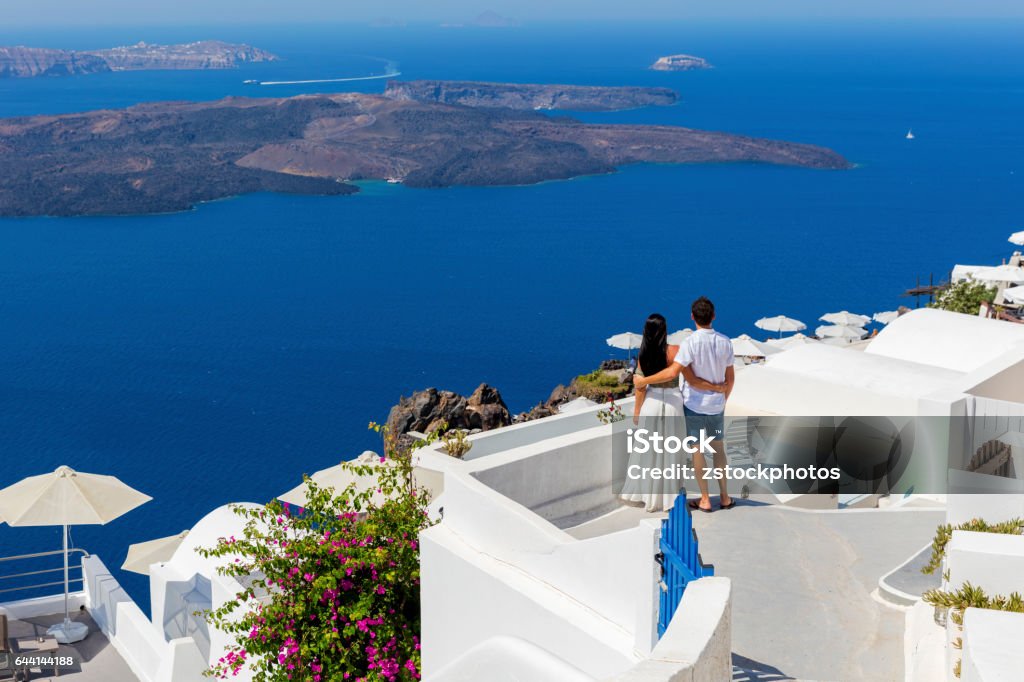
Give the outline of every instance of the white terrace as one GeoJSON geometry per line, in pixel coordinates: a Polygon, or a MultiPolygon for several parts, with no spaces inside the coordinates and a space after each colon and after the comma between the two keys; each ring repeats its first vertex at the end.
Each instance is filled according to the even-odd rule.
{"type": "MultiPolygon", "coordinates": [[[[612,489],[613,454],[625,447],[624,424],[601,425],[593,408],[473,436],[473,450],[461,461],[436,451],[420,451],[419,476],[434,492],[433,512],[442,520],[422,536],[424,673],[428,680],[634,681],[811,680],[952,680],[953,631],[935,625],[932,610],[920,604],[920,592],[940,583],[921,578],[917,566],[939,523],[981,516],[990,521],[1024,515],[1024,493],[1020,479],[1024,424],[1024,328],[1006,323],[922,309],[897,319],[862,351],[819,346],[801,346],[740,370],[729,413],[745,415],[881,415],[900,420],[924,415],[974,418],[942,421],[924,440],[926,468],[909,472],[917,481],[949,480],[951,496],[871,495],[846,500],[758,491],[736,509],[694,518],[704,562],[715,564],[715,575],[690,582],[663,637],[657,631],[661,574],[657,559],[663,517],[619,506],[612,489]]],[[[74,596],[109,641],[111,666],[127,665],[135,679],[151,682],[195,682],[210,660],[220,656],[225,639],[190,614],[219,603],[238,589],[195,553],[195,547],[238,532],[238,518],[221,507],[200,520],[170,562],[151,566],[151,620],[129,599],[95,556],[83,561],[85,588],[74,596]]],[[[971,609],[964,622],[963,680],[995,682],[1020,678],[1024,615],[971,609]]],[[[950,584],[969,579],[994,593],[1024,592],[1024,538],[956,532],[946,558],[950,584]]],[[[84,665],[70,680],[134,679],[104,676],[84,665]]],[[[47,607],[41,603],[2,606],[15,616],[47,607]]]]}

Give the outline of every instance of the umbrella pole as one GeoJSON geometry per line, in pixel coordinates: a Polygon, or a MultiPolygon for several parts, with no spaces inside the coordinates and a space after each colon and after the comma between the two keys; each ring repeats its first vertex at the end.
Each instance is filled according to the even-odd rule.
{"type": "Polygon", "coordinates": [[[69,526],[66,522],[63,526],[64,581],[64,603],[65,617],[63,623],[51,626],[46,633],[53,637],[61,644],[71,644],[85,639],[88,634],[88,627],[83,623],[70,621],[69,595],[70,591],[68,542],[69,538],[69,526]]]}
{"type": "Polygon", "coordinates": [[[69,609],[69,567],[68,544],[68,525],[64,523],[63,530],[63,546],[64,568],[64,599],[65,615],[64,624],[66,628],[70,624],[69,609]]]}

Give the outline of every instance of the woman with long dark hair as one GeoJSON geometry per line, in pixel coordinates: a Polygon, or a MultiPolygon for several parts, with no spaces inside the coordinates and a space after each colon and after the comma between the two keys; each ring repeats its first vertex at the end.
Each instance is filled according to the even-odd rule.
{"type": "MultiPolygon", "coordinates": [[[[671,508],[684,482],[677,479],[652,478],[650,470],[672,467],[677,463],[678,456],[649,451],[642,454],[635,453],[630,456],[626,478],[620,496],[624,501],[634,504],[642,503],[647,511],[654,512],[671,508]]],[[[634,424],[667,438],[671,436],[685,438],[685,429],[682,397],[677,379],[660,384],[650,385],[636,391],[633,418],[634,424]]],[[[649,316],[645,324],[636,373],[641,376],[653,376],[671,364],[679,350],[678,346],[668,344],[667,323],[662,315],[655,313],[649,316]]]]}

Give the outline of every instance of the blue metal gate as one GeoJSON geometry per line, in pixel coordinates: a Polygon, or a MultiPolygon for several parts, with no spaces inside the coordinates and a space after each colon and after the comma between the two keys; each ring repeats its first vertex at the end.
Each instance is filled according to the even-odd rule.
{"type": "Polygon", "coordinates": [[[669,512],[668,518],[662,521],[662,528],[659,553],[655,558],[661,566],[660,594],[658,628],[659,638],[664,634],[681,600],[688,583],[703,577],[714,575],[714,566],[703,564],[698,549],[698,540],[692,525],[692,518],[685,495],[679,495],[676,503],[669,512]]]}

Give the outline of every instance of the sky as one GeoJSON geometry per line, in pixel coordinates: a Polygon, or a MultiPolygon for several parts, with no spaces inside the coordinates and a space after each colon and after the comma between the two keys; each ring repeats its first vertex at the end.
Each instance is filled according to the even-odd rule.
{"type": "Polygon", "coordinates": [[[409,0],[364,1],[340,0],[131,0],[33,0],[0,0],[0,26],[54,27],[64,25],[97,26],[123,24],[161,24],[174,25],[228,22],[235,23],[295,22],[300,23],[388,20],[411,22],[467,22],[488,9],[521,22],[716,19],[858,19],[975,17],[980,18],[1024,18],[1023,0],[629,0],[409,0]]]}

